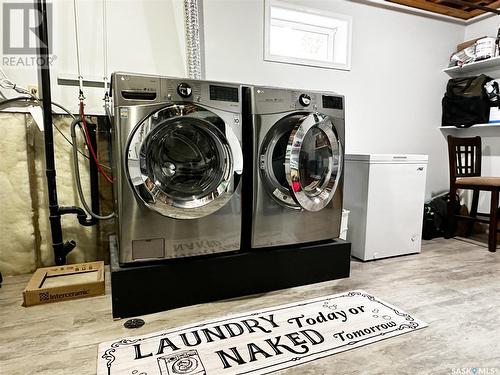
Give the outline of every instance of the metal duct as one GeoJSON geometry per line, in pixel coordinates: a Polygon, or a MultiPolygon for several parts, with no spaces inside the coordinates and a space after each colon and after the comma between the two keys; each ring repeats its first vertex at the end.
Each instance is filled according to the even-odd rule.
{"type": "Polygon", "coordinates": [[[202,54],[203,31],[202,26],[202,16],[200,13],[200,7],[202,10],[202,0],[184,0],[185,35],[186,41],[186,49],[187,69],[188,77],[195,79],[202,79],[204,75],[203,67],[202,54]]]}

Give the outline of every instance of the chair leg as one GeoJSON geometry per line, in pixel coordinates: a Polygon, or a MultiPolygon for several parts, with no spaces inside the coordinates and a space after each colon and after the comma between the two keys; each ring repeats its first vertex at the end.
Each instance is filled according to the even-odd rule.
{"type": "MultiPolygon", "coordinates": [[[[471,207],[470,216],[475,218],[477,216],[478,206],[479,194],[479,190],[475,189],[474,191],[473,189],[473,197],[471,207]]],[[[467,223],[467,227],[466,234],[467,237],[471,235],[474,227],[474,223],[475,222],[471,221],[467,223]]]]}
{"type": "Polygon", "coordinates": [[[495,252],[497,243],[497,235],[498,213],[498,207],[499,199],[498,195],[499,193],[498,189],[494,189],[491,193],[490,219],[489,228],[489,239],[488,248],[490,252],[495,252]]]}
{"type": "Polygon", "coordinates": [[[455,235],[456,227],[456,222],[457,222],[454,211],[454,207],[456,202],[456,197],[457,189],[455,188],[450,188],[448,205],[447,210],[447,225],[445,231],[444,238],[448,239],[451,238],[455,235]]]}

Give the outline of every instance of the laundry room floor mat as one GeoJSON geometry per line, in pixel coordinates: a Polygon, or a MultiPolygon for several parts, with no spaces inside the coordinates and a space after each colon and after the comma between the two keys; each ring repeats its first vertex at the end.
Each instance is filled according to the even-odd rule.
{"type": "Polygon", "coordinates": [[[362,290],[357,290],[333,295],[196,323],[149,334],[102,343],[98,347],[97,375],[125,374],[130,375],[209,375],[264,374],[302,364],[313,360],[426,327],[426,323],[362,290]]]}

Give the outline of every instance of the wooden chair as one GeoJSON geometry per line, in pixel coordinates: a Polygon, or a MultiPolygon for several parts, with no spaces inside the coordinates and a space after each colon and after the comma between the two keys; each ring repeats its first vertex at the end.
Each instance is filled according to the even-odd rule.
{"type": "Polygon", "coordinates": [[[489,233],[488,248],[491,253],[496,251],[498,228],[497,230],[498,218],[500,213],[499,206],[500,177],[485,177],[481,176],[481,168],[482,146],[480,137],[460,138],[449,135],[447,138],[448,144],[450,179],[450,200],[448,204],[448,228],[445,238],[449,238],[453,237],[453,233],[457,220],[468,220],[468,235],[470,235],[474,222],[489,223],[489,233]],[[457,189],[465,189],[473,191],[473,198],[470,212],[470,216],[460,215],[455,215],[452,208],[456,205],[457,189]],[[480,191],[487,191],[491,192],[491,205],[489,214],[481,213],[477,211],[480,191]]]}

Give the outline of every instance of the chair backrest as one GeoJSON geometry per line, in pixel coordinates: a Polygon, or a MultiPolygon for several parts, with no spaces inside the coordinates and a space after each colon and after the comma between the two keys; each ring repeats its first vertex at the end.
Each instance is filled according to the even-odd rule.
{"type": "Polygon", "coordinates": [[[482,150],[481,138],[480,136],[465,138],[454,137],[449,134],[447,138],[448,144],[449,165],[450,175],[450,183],[454,184],[457,177],[470,177],[481,176],[481,159],[482,155],[481,148],[482,150]]]}

